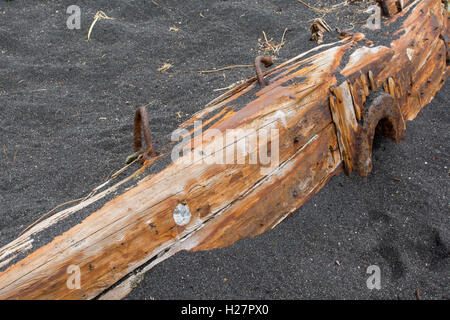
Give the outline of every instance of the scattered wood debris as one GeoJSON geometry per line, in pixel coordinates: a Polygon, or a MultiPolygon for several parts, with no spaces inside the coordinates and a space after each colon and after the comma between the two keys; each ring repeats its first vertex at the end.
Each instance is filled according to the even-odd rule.
{"type": "Polygon", "coordinates": [[[323,13],[325,14],[330,13],[337,10],[342,7],[347,5],[353,2],[355,2],[355,0],[346,1],[333,5],[331,8],[327,8],[323,9],[317,8],[302,0],[297,0],[301,3],[310,9],[318,13],[323,13]]]}
{"type": "Polygon", "coordinates": [[[169,31],[178,32],[179,32],[180,29],[175,26],[171,26],[169,29],[169,31]]]}
{"type": "Polygon", "coordinates": [[[87,199],[87,197],[83,197],[83,198],[76,199],[68,201],[59,205],[58,205],[43,215],[38,219],[34,222],[19,233],[19,237],[20,236],[23,234],[38,223],[44,218],[51,214],[51,213],[64,206],[78,202],[80,202],[87,199]]]}
{"type": "Polygon", "coordinates": [[[165,62],[161,67],[156,70],[159,72],[164,73],[168,71],[169,69],[173,67],[173,65],[169,63],[165,62]]]}
{"type": "Polygon", "coordinates": [[[310,28],[311,32],[311,36],[310,40],[313,41],[317,41],[317,44],[322,44],[323,42],[323,37],[324,32],[330,32],[331,30],[330,26],[326,23],[326,21],[320,18],[316,18],[318,19],[314,19],[314,21],[310,28]]]}
{"type": "Polygon", "coordinates": [[[209,73],[212,73],[219,72],[232,69],[239,68],[251,68],[254,66],[252,65],[230,65],[232,66],[227,66],[222,68],[209,70],[201,70],[197,72],[203,74],[209,73]]]}
{"type": "Polygon", "coordinates": [[[342,30],[341,32],[340,27],[339,29],[337,26],[336,31],[339,35],[339,39],[342,40],[348,37],[349,37],[353,36],[353,32],[350,31],[353,29],[342,30]]]}
{"type": "Polygon", "coordinates": [[[106,15],[103,11],[99,11],[95,14],[94,19],[89,29],[87,39],[90,40],[91,33],[93,29],[94,26],[98,20],[103,20],[101,19],[110,20],[115,20],[115,18],[110,17],[106,15]]]}
{"type": "Polygon", "coordinates": [[[272,38],[269,40],[264,30],[263,32],[264,40],[262,39],[258,39],[259,44],[258,49],[259,52],[263,52],[267,55],[270,55],[271,53],[276,54],[278,54],[282,47],[286,44],[285,37],[286,34],[289,28],[285,28],[281,40],[282,41],[278,43],[274,43],[272,38]]]}
{"type": "Polygon", "coordinates": [[[226,87],[222,88],[218,88],[213,90],[215,92],[219,91],[230,90],[235,87],[244,83],[245,83],[245,80],[240,80],[242,81],[238,81],[226,87]]]}

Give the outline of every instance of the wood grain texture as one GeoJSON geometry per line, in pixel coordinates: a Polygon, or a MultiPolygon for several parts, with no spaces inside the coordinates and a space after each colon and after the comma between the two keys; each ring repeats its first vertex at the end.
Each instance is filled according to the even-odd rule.
{"type": "MultiPolygon", "coordinates": [[[[447,47],[444,39],[447,32],[447,15],[440,1],[415,1],[411,5],[417,5],[403,23],[403,28],[395,32],[403,35],[392,41],[390,48],[381,46],[370,48],[363,47],[356,50],[351,55],[348,63],[342,71],[347,80],[338,86],[331,88],[333,94],[330,98],[330,106],[337,131],[342,157],[345,163],[346,172],[350,174],[355,168],[355,163],[362,163],[371,159],[360,159],[365,156],[360,153],[359,143],[365,120],[363,116],[367,111],[366,101],[379,91],[383,90],[394,98],[395,104],[401,111],[401,119],[389,119],[389,124],[398,123],[396,131],[401,132],[405,130],[405,121],[413,120],[421,109],[427,105],[442,86],[447,76],[447,47]]],[[[367,170],[359,169],[358,172],[362,177],[368,174],[367,170]]],[[[392,24],[396,21],[391,19],[388,23],[392,24]]]]}
{"type": "MultiPolygon", "coordinates": [[[[263,128],[279,129],[279,163],[273,168],[247,162],[240,164],[207,164],[203,161],[185,164],[185,158],[192,157],[191,152],[158,174],[144,178],[137,186],[114,199],[92,214],[81,223],[0,274],[0,298],[23,299],[82,299],[95,297],[121,278],[180,241],[185,239],[216,215],[226,215],[232,204],[241,197],[257,197],[248,192],[279,169],[279,165],[290,159],[316,136],[320,136],[325,129],[330,139],[332,122],[327,103],[328,83],[337,83],[333,76],[345,51],[352,46],[348,43],[319,54],[313,58],[295,62],[280,70],[280,74],[272,78],[272,83],[257,93],[256,98],[231,116],[222,118],[204,132],[202,137],[192,138],[192,146],[201,138],[205,149],[216,150],[217,142],[207,134],[214,129],[222,131],[232,129],[244,130],[263,128]],[[178,226],[171,215],[179,203],[186,204],[192,213],[191,222],[185,226],[178,226]],[[82,273],[80,290],[69,290],[66,285],[68,275],[66,271],[70,265],[78,266],[82,273]]],[[[231,148],[222,148],[226,156],[234,156],[234,143],[231,148]]],[[[331,166],[336,168],[341,161],[337,156],[331,166]]],[[[308,153],[323,152],[308,149],[308,153]]]]}
{"type": "MultiPolygon", "coordinates": [[[[382,90],[391,96],[402,121],[412,120],[441,87],[447,76],[447,40],[448,36],[447,15],[440,0],[413,1],[400,12],[405,18],[389,44],[369,48],[363,45],[364,35],[359,34],[336,43],[324,45],[281,64],[264,74],[270,82],[264,89],[259,87],[254,76],[216,99],[181,126],[191,133],[200,131],[192,124],[198,119],[209,126],[201,134],[191,139],[185,155],[159,172],[142,177],[143,169],[90,198],[43,221],[0,250],[0,265],[8,266],[0,275],[0,299],[66,299],[121,298],[129,292],[142,273],[181,250],[205,250],[227,246],[241,239],[255,236],[275,226],[320,190],[332,176],[339,173],[344,166],[348,174],[357,167],[358,157],[357,146],[365,123],[371,119],[367,114],[374,94],[382,90]],[[40,248],[33,248],[33,236],[96,201],[102,205],[81,222],[40,248]],[[243,152],[238,162],[212,161],[219,153],[223,159],[234,157],[242,148],[238,140],[226,145],[213,134],[230,130],[240,130],[239,138],[248,139],[252,133],[268,129],[276,133],[267,140],[258,139],[243,152]],[[81,270],[81,289],[69,289],[66,284],[69,277],[68,268],[75,265],[81,270]],[[191,218],[188,224],[181,226],[174,221],[173,212],[180,205],[190,208],[191,218]],[[267,164],[250,162],[250,157],[262,149],[268,150],[272,157],[278,148],[277,158],[267,164]],[[123,190],[118,188],[131,179],[138,179],[136,186],[123,190]],[[17,262],[10,262],[24,252],[28,255],[17,262]],[[116,193],[114,199],[107,201],[107,196],[116,193]],[[242,103],[244,97],[250,102],[242,103]]],[[[146,161],[147,167],[157,160],[146,161]]],[[[387,20],[393,25],[396,20],[387,20]]]]}

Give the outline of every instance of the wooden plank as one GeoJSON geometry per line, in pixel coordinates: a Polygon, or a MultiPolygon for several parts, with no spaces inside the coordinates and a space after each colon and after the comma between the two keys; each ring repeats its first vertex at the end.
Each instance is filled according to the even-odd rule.
{"type": "MultiPolygon", "coordinates": [[[[405,32],[400,38],[392,41],[390,48],[381,46],[372,48],[362,47],[351,54],[348,63],[342,71],[342,75],[346,77],[347,81],[332,89],[333,94],[330,98],[330,105],[337,131],[342,157],[345,163],[346,172],[350,174],[354,169],[357,159],[361,157],[358,138],[361,134],[361,127],[358,123],[364,122],[361,115],[367,111],[366,101],[370,95],[376,93],[381,87],[386,92],[393,96],[402,114],[401,122],[414,119],[420,110],[428,104],[443,84],[447,76],[446,45],[441,36],[447,34],[447,26],[448,20],[441,3],[437,1],[425,3],[420,3],[414,11],[405,19],[404,27],[395,33],[405,32]]],[[[361,170],[360,175],[368,174],[365,170],[361,170]]],[[[401,125],[400,131],[405,130],[405,126],[401,125]]],[[[387,22],[393,24],[395,20],[387,22]]]]}
{"type": "MultiPolygon", "coordinates": [[[[365,35],[359,34],[336,43],[321,46],[310,52],[298,56],[265,73],[270,83],[261,89],[253,77],[216,99],[182,126],[190,133],[202,131],[193,125],[197,119],[207,124],[202,133],[188,140],[187,153],[157,173],[147,175],[145,169],[161,159],[148,160],[143,169],[110,187],[106,184],[97,189],[94,196],[39,223],[17,239],[0,250],[0,295],[0,299],[66,299],[119,298],[127,294],[140,274],[180,250],[206,250],[229,245],[240,239],[254,236],[274,227],[311,197],[334,175],[340,172],[344,162],[348,174],[359,164],[358,142],[370,117],[371,104],[367,103],[373,94],[384,89],[400,112],[401,121],[411,120],[433,97],[447,77],[446,45],[441,36],[447,36],[447,15],[439,0],[426,0],[412,3],[400,13],[406,16],[389,46],[381,45],[370,48],[360,44],[365,35]],[[85,210],[90,212],[84,220],[40,247],[35,247],[35,237],[64,219],[85,210]],[[81,288],[70,288],[67,284],[72,266],[80,269],[81,288]],[[177,222],[178,213],[191,215],[186,224],[177,222]],[[226,130],[232,130],[240,139],[227,141],[226,130]],[[268,162],[250,160],[255,157],[262,161],[261,154],[267,154],[268,162]],[[259,136],[265,129],[268,139],[259,136]],[[343,66],[344,56],[350,56],[343,66]],[[255,133],[259,139],[251,140],[255,133]]],[[[397,20],[388,20],[393,25],[397,20]]]]}
{"type": "MultiPolygon", "coordinates": [[[[201,227],[204,222],[225,211],[237,199],[248,193],[256,184],[279,168],[278,162],[273,168],[249,164],[248,155],[244,164],[229,164],[183,163],[193,153],[189,153],[158,174],[144,179],[135,187],[106,204],[99,210],[49,244],[32,253],[21,262],[12,266],[0,275],[0,297],[5,298],[49,299],[56,298],[70,299],[93,298],[133,270],[201,227]],[[66,269],[72,265],[79,266],[82,276],[80,290],[68,290],[66,284],[67,276],[66,269]],[[188,206],[192,216],[189,225],[178,226],[173,219],[173,212],[180,203],[188,206]]],[[[327,128],[330,133],[331,116],[328,109],[327,98],[329,84],[337,81],[331,77],[336,71],[340,59],[351,42],[327,52],[321,53],[314,58],[313,63],[293,63],[293,67],[287,68],[289,74],[274,80],[271,84],[258,92],[258,97],[230,117],[219,121],[203,133],[203,145],[205,149],[216,150],[219,142],[208,137],[208,133],[214,129],[223,132],[230,129],[246,130],[256,128],[278,129],[280,163],[284,163],[313,138],[327,128]],[[296,79],[290,86],[281,86],[296,79]]],[[[234,148],[223,148],[225,159],[229,155],[234,156],[234,148]]],[[[340,158],[336,158],[337,163],[332,165],[338,166],[340,158]]]]}
{"type": "Polygon", "coordinates": [[[273,228],[286,218],[324,186],[332,176],[339,173],[342,166],[336,138],[334,125],[330,124],[321,132],[311,138],[309,142],[296,152],[293,157],[284,163],[274,172],[254,188],[244,197],[237,200],[223,213],[215,218],[192,236],[189,240],[189,245],[184,247],[193,251],[206,250],[228,246],[241,239],[253,237],[273,228]]]}

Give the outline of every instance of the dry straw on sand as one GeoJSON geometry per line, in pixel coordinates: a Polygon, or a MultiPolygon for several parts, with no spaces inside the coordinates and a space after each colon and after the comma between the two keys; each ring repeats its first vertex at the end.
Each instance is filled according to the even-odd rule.
{"type": "Polygon", "coordinates": [[[87,38],[90,40],[91,33],[93,29],[94,26],[98,20],[103,20],[101,19],[110,20],[114,20],[114,18],[107,16],[103,11],[99,11],[95,14],[94,19],[89,29],[87,38]]]}

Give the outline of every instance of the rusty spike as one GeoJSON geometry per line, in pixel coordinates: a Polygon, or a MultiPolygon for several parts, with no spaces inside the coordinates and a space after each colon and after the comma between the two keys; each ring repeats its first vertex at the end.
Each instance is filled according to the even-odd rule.
{"type": "Polygon", "coordinates": [[[259,56],[257,57],[256,57],[254,65],[258,81],[261,86],[264,87],[266,86],[261,66],[261,64],[264,64],[264,67],[267,68],[273,65],[274,64],[272,56],[259,56]]]}
{"type": "Polygon", "coordinates": [[[147,159],[155,156],[160,153],[154,149],[151,137],[151,130],[150,130],[148,113],[145,107],[140,107],[135,111],[134,124],[134,150],[135,154],[141,153],[143,151],[143,157],[140,163],[142,163],[147,159]],[[146,146],[145,152],[143,150],[142,139],[143,134],[146,146]]]}

